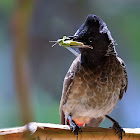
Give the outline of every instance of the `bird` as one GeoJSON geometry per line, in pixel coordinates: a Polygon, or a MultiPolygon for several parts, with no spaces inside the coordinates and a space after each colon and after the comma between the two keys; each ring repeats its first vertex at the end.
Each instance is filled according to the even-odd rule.
{"type": "Polygon", "coordinates": [[[92,46],[87,48],[82,48],[82,46],[78,48],[79,52],[80,52],[76,58],[72,63],[64,79],[63,86],[62,94],[60,102],[60,123],[65,125],[69,124],[72,129],[77,136],[82,127],[98,127],[102,121],[106,118],[113,122],[113,126],[120,135],[120,139],[122,139],[122,136],[125,132],[118,122],[109,116],[115,107],[117,103],[117,101],[122,99],[124,93],[127,89],[128,81],[127,75],[126,66],[124,62],[118,55],[115,49],[115,45],[116,45],[115,41],[112,37],[110,32],[105,22],[99,17],[95,15],[89,14],[81,26],[76,32],[73,36],[69,36],[71,40],[81,42],[85,45],[92,46]]]}

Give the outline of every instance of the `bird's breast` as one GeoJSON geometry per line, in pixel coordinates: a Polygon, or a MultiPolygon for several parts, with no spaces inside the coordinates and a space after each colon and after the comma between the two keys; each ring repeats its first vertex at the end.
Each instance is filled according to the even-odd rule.
{"type": "Polygon", "coordinates": [[[108,114],[112,111],[116,104],[119,97],[121,85],[122,70],[118,62],[114,59],[115,60],[108,59],[106,63],[101,67],[97,67],[93,69],[89,69],[88,67],[79,66],[77,67],[78,69],[73,80],[73,84],[69,92],[69,95],[66,103],[63,107],[64,112],[69,110],[70,113],[73,114],[73,117],[77,117],[80,113],[82,115],[80,116],[99,117],[108,114]]]}

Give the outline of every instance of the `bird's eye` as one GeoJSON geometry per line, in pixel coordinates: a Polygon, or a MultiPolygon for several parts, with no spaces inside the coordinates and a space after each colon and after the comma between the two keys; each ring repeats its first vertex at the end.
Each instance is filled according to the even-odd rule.
{"type": "Polygon", "coordinates": [[[94,38],[93,37],[89,37],[89,39],[88,39],[91,44],[94,40],[94,38]]]}

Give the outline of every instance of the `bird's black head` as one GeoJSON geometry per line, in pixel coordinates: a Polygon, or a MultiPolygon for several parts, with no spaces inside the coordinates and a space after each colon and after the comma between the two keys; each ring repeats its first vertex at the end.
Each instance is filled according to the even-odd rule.
{"type": "Polygon", "coordinates": [[[88,63],[85,61],[92,61],[93,63],[97,63],[103,59],[103,57],[108,53],[109,45],[114,43],[113,37],[112,39],[111,34],[106,25],[104,21],[103,21],[98,17],[95,15],[88,15],[88,16],[85,21],[77,31],[74,35],[74,36],[73,40],[81,42],[85,43],[83,44],[85,45],[89,45],[93,47],[93,49],[89,48],[81,48],[79,49],[81,53],[83,63],[88,63]]]}

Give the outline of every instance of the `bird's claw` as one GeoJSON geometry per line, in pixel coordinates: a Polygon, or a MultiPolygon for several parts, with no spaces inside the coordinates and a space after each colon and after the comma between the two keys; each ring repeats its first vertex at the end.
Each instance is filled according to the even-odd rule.
{"type": "Polygon", "coordinates": [[[70,126],[72,130],[72,132],[74,132],[76,136],[76,140],[78,140],[78,133],[81,132],[82,134],[82,130],[81,127],[80,127],[76,124],[74,120],[72,120],[70,124],[70,126]]]}
{"type": "Polygon", "coordinates": [[[72,132],[74,132],[76,136],[78,136],[78,132],[82,132],[81,126],[80,128],[76,123],[74,123],[76,122],[72,120],[72,122],[70,126],[71,126],[72,132]]]}
{"type": "Polygon", "coordinates": [[[124,134],[125,136],[125,132],[124,129],[120,126],[118,122],[116,122],[113,124],[113,128],[116,130],[116,134],[120,134],[120,140],[122,140],[122,135],[124,134]]]}

